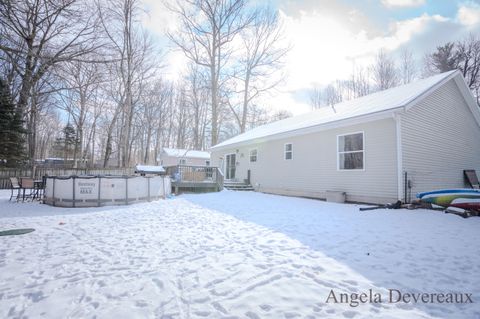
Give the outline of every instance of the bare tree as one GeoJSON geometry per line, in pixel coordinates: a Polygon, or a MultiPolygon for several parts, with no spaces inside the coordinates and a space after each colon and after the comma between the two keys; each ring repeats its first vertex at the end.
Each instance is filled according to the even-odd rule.
{"type": "Polygon", "coordinates": [[[480,40],[478,36],[473,34],[471,34],[462,40],[455,43],[449,42],[442,46],[438,46],[434,52],[425,55],[425,71],[426,75],[444,72],[456,69],[460,70],[472,92],[477,98],[477,104],[480,104],[480,40]]]}
{"type": "Polygon", "coordinates": [[[243,45],[243,49],[239,61],[239,73],[234,77],[240,80],[242,88],[241,93],[242,95],[241,110],[236,112],[235,108],[231,108],[239,125],[241,133],[245,132],[250,104],[254,99],[278,85],[281,81],[283,77],[277,76],[284,62],[284,58],[290,49],[290,47],[283,44],[283,29],[279,19],[278,12],[266,7],[256,11],[252,25],[247,27],[241,31],[241,36],[243,45]]]}
{"type": "Polygon", "coordinates": [[[205,145],[205,128],[207,124],[207,119],[209,108],[209,96],[208,83],[207,85],[208,78],[196,64],[191,64],[189,67],[188,73],[185,79],[188,90],[188,97],[192,110],[191,114],[193,118],[192,137],[193,149],[203,149],[205,145]]]}
{"type": "MultiPolygon", "coordinates": [[[[104,138],[103,147],[103,167],[107,167],[111,158],[113,152],[114,136],[116,126],[123,107],[125,92],[122,88],[122,82],[113,80],[105,83],[109,85],[104,87],[104,99],[110,102],[105,105],[104,111],[101,117],[101,122],[103,122],[104,126],[103,130],[104,134],[102,134],[104,138]]],[[[106,76],[111,79],[116,78],[116,69],[114,65],[109,65],[106,71],[106,76]]]]}
{"type": "Polygon", "coordinates": [[[480,106],[480,47],[480,37],[471,34],[463,40],[457,43],[457,52],[459,61],[458,66],[466,80],[468,85],[477,99],[477,104],[480,106]]]}
{"type": "MultiPolygon", "coordinates": [[[[135,109],[138,105],[145,80],[153,74],[158,64],[152,56],[153,50],[150,38],[142,28],[138,19],[141,5],[139,0],[104,0],[97,3],[104,32],[109,40],[114,58],[118,62],[113,65],[112,73],[118,84],[112,93],[119,97],[117,104],[119,108],[114,113],[113,121],[109,127],[110,141],[107,145],[105,155],[109,154],[108,148],[111,147],[111,136],[115,123],[119,121],[119,132],[118,137],[119,153],[118,159],[121,166],[126,167],[131,163],[133,140],[133,124],[135,109]]],[[[104,162],[108,161],[107,155],[104,162]]]]}
{"type": "Polygon", "coordinates": [[[310,92],[310,104],[313,109],[317,109],[321,107],[332,106],[343,101],[345,98],[345,91],[351,90],[349,89],[350,81],[343,81],[337,80],[323,87],[317,86],[310,92]]]}
{"type": "Polygon", "coordinates": [[[370,75],[369,74],[368,69],[367,69],[360,67],[354,70],[352,81],[354,84],[354,96],[355,98],[364,96],[370,94],[372,90],[369,80],[370,75]]]}
{"type": "Polygon", "coordinates": [[[157,108],[156,111],[157,119],[155,131],[155,144],[154,149],[155,161],[156,163],[160,150],[163,145],[167,145],[166,141],[168,122],[167,120],[172,112],[173,105],[172,101],[173,91],[173,85],[162,80],[159,79],[154,82],[154,89],[151,96],[154,100],[154,102],[157,108]]]}
{"type": "Polygon", "coordinates": [[[173,34],[169,34],[169,38],[179,47],[188,59],[208,69],[211,94],[211,145],[217,144],[219,127],[220,87],[222,79],[225,74],[225,69],[232,53],[231,43],[236,36],[241,31],[252,21],[252,17],[246,13],[247,0],[183,0],[177,2],[175,6],[169,7],[178,17],[181,25],[179,31],[173,34]]]}
{"type": "Polygon", "coordinates": [[[343,101],[343,98],[341,92],[341,85],[340,81],[337,81],[333,83],[328,85],[324,88],[323,94],[324,100],[324,105],[333,107],[334,105],[343,101]]]}
{"type": "Polygon", "coordinates": [[[86,159],[88,158],[89,160],[87,164],[91,167],[95,166],[96,153],[97,135],[97,131],[99,119],[103,110],[104,105],[106,104],[104,100],[102,100],[102,96],[99,94],[95,94],[92,102],[93,106],[93,111],[90,112],[91,114],[87,129],[88,133],[87,141],[84,148],[82,158],[86,159]]]}
{"type": "Polygon", "coordinates": [[[417,73],[417,69],[414,57],[413,58],[413,54],[409,49],[405,49],[401,52],[400,57],[400,65],[399,69],[400,73],[400,79],[402,84],[406,84],[412,82],[416,77],[417,73]]]}
{"type": "Polygon", "coordinates": [[[64,64],[61,68],[61,72],[58,72],[62,79],[63,84],[67,89],[63,90],[59,95],[63,100],[59,103],[59,107],[67,111],[75,126],[77,144],[75,144],[74,157],[74,167],[77,167],[78,157],[80,154],[84,163],[86,159],[84,150],[88,148],[85,144],[85,129],[88,119],[94,120],[94,115],[92,113],[98,100],[96,97],[99,93],[99,86],[104,80],[102,77],[104,70],[97,64],[78,61],[73,61],[64,64]]]}
{"type": "Polygon", "coordinates": [[[372,92],[372,88],[369,79],[369,73],[367,69],[353,65],[352,72],[348,79],[344,80],[337,80],[324,87],[316,86],[310,93],[310,104],[314,109],[326,106],[331,106],[344,101],[364,96],[372,92]]]}
{"type": "Polygon", "coordinates": [[[182,85],[177,85],[176,95],[175,100],[176,110],[175,114],[176,132],[175,140],[176,138],[175,147],[178,148],[186,148],[187,142],[187,135],[189,128],[189,123],[191,118],[189,113],[190,109],[188,104],[186,90],[183,82],[182,85]]]}
{"type": "Polygon", "coordinates": [[[151,160],[151,150],[150,146],[152,143],[155,131],[155,129],[158,125],[158,119],[164,114],[159,114],[161,110],[160,109],[161,106],[157,98],[157,89],[159,88],[156,83],[152,81],[152,82],[148,84],[143,92],[141,99],[141,107],[140,111],[141,121],[145,143],[143,150],[143,163],[150,164],[151,160]]]}
{"type": "Polygon", "coordinates": [[[10,63],[14,71],[19,74],[20,82],[18,87],[17,106],[17,111],[30,118],[27,122],[29,135],[28,142],[29,156],[32,163],[35,157],[35,138],[33,132],[36,132],[36,119],[38,110],[35,105],[35,88],[44,76],[56,65],[63,62],[78,59],[97,48],[96,37],[96,24],[95,15],[89,9],[89,1],[67,0],[52,1],[48,0],[30,0],[18,1],[6,0],[0,2],[0,49],[3,53],[2,57],[10,63]]]}
{"type": "Polygon", "coordinates": [[[398,79],[397,72],[394,61],[388,56],[386,52],[382,48],[377,54],[374,62],[371,67],[372,79],[375,86],[377,90],[383,90],[394,87],[398,84],[398,79]]]}
{"type": "Polygon", "coordinates": [[[61,130],[63,125],[60,116],[52,106],[48,108],[43,108],[38,114],[38,129],[37,142],[36,146],[37,148],[36,153],[39,159],[44,159],[51,155],[49,153],[52,148],[53,148],[53,144],[58,135],[61,130]]]}
{"type": "Polygon", "coordinates": [[[269,117],[269,122],[273,122],[285,119],[293,116],[294,115],[290,112],[285,110],[279,110],[272,112],[269,117]]]}
{"type": "Polygon", "coordinates": [[[323,92],[322,88],[318,85],[314,85],[314,87],[310,90],[309,95],[309,100],[310,104],[313,109],[317,109],[323,106],[323,92]]]}

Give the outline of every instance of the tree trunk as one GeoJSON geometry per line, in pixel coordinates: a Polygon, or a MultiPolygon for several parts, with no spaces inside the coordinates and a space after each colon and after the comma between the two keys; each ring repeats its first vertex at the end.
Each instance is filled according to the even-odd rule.
{"type": "Polygon", "coordinates": [[[28,153],[30,165],[33,167],[35,160],[36,135],[36,120],[37,114],[36,103],[37,103],[36,99],[33,95],[30,100],[31,104],[30,113],[27,130],[28,134],[28,153]]]}
{"type": "Polygon", "coordinates": [[[108,163],[109,160],[112,153],[112,136],[113,130],[119,114],[120,108],[121,107],[117,107],[117,109],[115,112],[107,131],[107,138],[105,148],[104,162],[103,167],[107,167],[108,163]]]}
{"type": "Polygon", "coordinates": [[[246,128],[247,116],[248,112],[249,96],[248,97],[249,88],[250,74],[250,70],[247,70],[244,85],[243,107],[242,119],[241,123],[240,132],[243,133],[245,132],[246,128]]]}
{"type": "MultiPolygon", "coordinates": [[[[210,68],[211,82],[212,90],[211,103],[212,101],[211,110],[211,146],[217,145],[218,135],[218,83],[216,80],[217,76],[216,71],[216,65],[214,61],[210,68]]],[[[212,59],[215,60],[215,58],[212,59]]]]}
{"type": "Polygon", "coordinates": [[[144,162],[145,164],[149,164],[150,156],[150,147],[152,132],[151,126],[149,125],[148,124],[147,132],[145,149],[144,162]]]}

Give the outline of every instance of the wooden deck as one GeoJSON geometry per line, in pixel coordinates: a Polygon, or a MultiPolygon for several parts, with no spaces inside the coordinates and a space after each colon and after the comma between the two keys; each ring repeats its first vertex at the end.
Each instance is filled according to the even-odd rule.
{"type": "Polygon", "coordinates": [[[206,192],[215,192],[223,190],[223,184],[224,178],[222,173],[219,168],[207,166],[195,166],[179,165],[175,166],[165,167],[167,174],[171,177],[172,185],[172,190],[176,194],[187,192],[201,193],[206,192]]]}

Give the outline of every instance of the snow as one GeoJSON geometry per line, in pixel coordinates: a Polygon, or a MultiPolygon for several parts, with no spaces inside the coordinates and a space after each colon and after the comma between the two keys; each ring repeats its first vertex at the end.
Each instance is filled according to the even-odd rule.
{"type": "Polygon", "coordinates": [[[135,171],[140,172],[145,172],[160,173],[164,173],[165,171],[166,170],[162,167],[164,166],[159,166],[141,165],[136,165],[135,170],[135,171]]]}
{"type": "Polygon", "coordinates": [[[414,100],[433,87],[459,73],[456,71],[451,71],[432,76],[415,82],[378,92],[355,99],[335,104],[334,108],[330,107],[323,107],[311,112],[260,126],[244,133],[236,136],[212,147],[214,149],[245,142],[260,139],[263,141],[267,138],[275,135],[298,130],[327,124],[338,121],[395,109],[406,106],[410,102],[414,100]]]}
{"type": "Polygon", "coordinates": [[[191,150],[183,149],[163,148],[163,150],[168,156],[175,157],[179,157],[183,158],[187,157],[191,158],[210,159],[210,153],[205,151],[191,150]]]}
{"type": "Polygon", "coordinates": [[[357,206],[249,192],[226,192],[180,196],[173,199],[127,206],[94,208],[58,208],[36,203],[8,203],[9,191],[0,191],[0,229],[35,227],[35,232],[20,236],[0,237],[0,317],[91,318],[424,318],[479,318],[480,304],[418,304],[366,303],[353,307],[347,304],[325,303],[331,289],[339,293],[368,292],[368,288],[387,296],[386,289],[393,288],[408,292],[471,292],[475,302],[480,293],[480,231],[480,218],[465,219],[430,211],[382,210],[360,213],[357,206]]]}

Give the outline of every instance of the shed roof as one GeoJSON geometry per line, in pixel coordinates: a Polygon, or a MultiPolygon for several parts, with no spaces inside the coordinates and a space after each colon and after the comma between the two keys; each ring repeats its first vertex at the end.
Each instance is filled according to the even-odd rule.
{"type": "Polygon", "coordinates": [[[163,148],[163,151],[169,156],[183,158],[187,157],[189,158],[193,158],[206,159],[206,160],[210,159],[210,153],[205,151],[191,150],[183,149],[167,148],[163,148]]]}
{"type": "Polygon", "coordinates": [[[162,174],[166,172],[163,166],[157,166],[145,165],[141,165],[137,164],[135,168],[135,172],[140,173],[141,173],[162,174]]]}
{"type": "Polygon", "coordinates": [[[355,99],[339,103],[329,107],[323,107],[311,112],[260,126],[227,140],[212,147],[212,149],[219,148],[236,144],[241,144],[256,140],[260,141],[272,138],[280,134],[309,128],[322,126],[327,124],[349,119],[360,118],[367,115],[371,115],[404,107],[410,104],[431,90],[453,78],[456,75],[461,76],[459,71],[454,70],[429,77],[415,82],[378,92],[355,99]]]}

